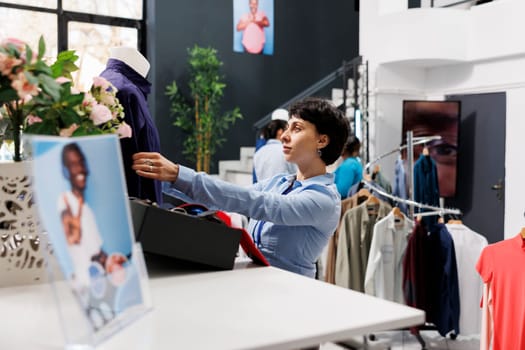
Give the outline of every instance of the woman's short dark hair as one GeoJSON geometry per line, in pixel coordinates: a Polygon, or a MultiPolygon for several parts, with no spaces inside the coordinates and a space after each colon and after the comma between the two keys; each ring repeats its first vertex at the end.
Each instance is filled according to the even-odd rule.
{"type": "Polygon", "coordinates": [[[348,138],[350,132],[350,128],[348,120],[341,111],[336,108],[331,102],[320,98],[313,97],[309,97],[295,102],[289,107],[290,116],[294,116],[314,124],[319,134],[326,134],[329,138],[329,144],[321,150],[322,153],[321,158],[326,165],[330,165],[338,159],[341,154],[344,145],[348,138]]]}
{"type": "Polygon", "coordinates": [[[263,130],[262,134],[265,140],[274,139],[276,139],[278,130],[286,130],[287,126],[287,121],[281,120],[277,120],[277,119],[269,122],[265,128],[263,130]]]}

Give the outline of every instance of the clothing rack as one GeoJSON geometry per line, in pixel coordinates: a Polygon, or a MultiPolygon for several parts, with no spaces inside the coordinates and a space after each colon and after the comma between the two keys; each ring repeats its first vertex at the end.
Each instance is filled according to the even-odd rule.
{"type": "MultiPolygon", "coordinates": [[[[414,189],[412,171],[408,171],[408,175],[409,199],[401,198],[386,192],[377,186],[371,181],[364,179],[363,180],[366,186],[383,196],[392,199],[393,201],[405,203],[410,206],[410,217],[413,218],[413,207],[418,207],[418,208],[431,210],[431,212],[427,212],[423,215],[438,215],[442,216],[446,214],[456,215],[460,215],[462,214],[460,210],[455,208],[448,208],[438,207],[414,201],[413,197],[414,189]]],[[[418,137],[414,138],[412,131],[407,131],[407,144],[405,144],[376,158],[365,165],[364,171],[368,172],[369,168],[380,160],[390,155],[401,151],[407,147],[408,170],[413,168],[413,145],[425,144],[433,140],[437,140],[441,139],[441,136],[418,137]]]]}
{"type": "MultiPolygon", "coordinates": [[[[407,143],[393,150],[379,156],[365,165],[364,169],[367,173],[371,166],[378,162],[380,160],[392,154],[400,152],[406,148],[407,150],[408,171],[408,176],[409,199],[401,198],[386,192],[377,186],[371,181],[364,179],[363,180],[366,186],[383,196],[391,199],[395,201],[404,203],[410,206],[409,215],[412,220],[413,218],[413,208],[416,207],[431,210],[423,213],[418,213],[418,216],[438,215],[442,216],[446,214],[457,215],[461,215],[461,210],[454,208],[448,208],[438,207],[414,201],[413,195],[414,191],[413,175],[412,171],[414,162],[413,159],[413,145],[424,144],[434,140],[440,140],[442,136],[413,137],[413,131],[407,131],[406,140],[407,138],[407,143]]],[[[419,332],[414,335],[420,344],[423,350],[426,349],[426,344],[419,332]]],[[[423,326],[423,329],[435,329],[432,327],[423,326]]],[[[376,337],[372,334],[368,336],[372,340],[376,337]]],[[[455,335],[451,335],[451,339],[455,339],[455,335]]],[[[365,349],[368,348],[366,341],[365,342],[365,349]]]]}

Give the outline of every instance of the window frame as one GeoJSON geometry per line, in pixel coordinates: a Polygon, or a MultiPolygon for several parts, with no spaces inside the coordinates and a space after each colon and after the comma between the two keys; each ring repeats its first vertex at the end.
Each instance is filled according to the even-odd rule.
{"type": "Polygon", "coordinates": [[[142,0],[142,19],[133,19],[114,16],[110,16],[77,12],[64,10],[62,4],[62,0],[56,0],[57,4],[56,8],[51,8],[0,2],[0,7],[55,14],[57,18],[57,45],[58,53],[68,49],[68,25],[70,21],[85,23],[98,24],[123,27],[136,28],[138,36],[137,39],[138,49],[145,57],[147,52],[146,39],[146,3],[147,0],[142,0]]]}

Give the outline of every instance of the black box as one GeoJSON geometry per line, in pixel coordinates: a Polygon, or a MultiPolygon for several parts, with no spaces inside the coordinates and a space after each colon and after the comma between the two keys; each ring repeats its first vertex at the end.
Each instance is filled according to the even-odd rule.
{"type": "Polygon", "coordinates": [[[139,200],[130,199],[130,204],[136,240],[141,242],[143,252],[157,254],[206,265],[220,269],[232,269],[239,246],[241,235],[241,231],[207,219],[183,213],[171,211],[151,205],[139,200]]]}

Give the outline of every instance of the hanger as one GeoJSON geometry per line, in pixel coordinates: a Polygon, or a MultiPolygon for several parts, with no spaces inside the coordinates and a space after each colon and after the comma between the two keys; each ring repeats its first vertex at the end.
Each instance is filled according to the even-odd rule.
{"type": "Polygon", "coordinates": [[[525,240],[525,227],[522,227],[521,232],[520,230],[520,234],[523,240],[524,238],[525,240]]]}
{"type": "Polygon", "coordinates": [[[396,207],[393,207],[391,212],[394,216],[394,221],[397,223],[403,222],[405,218],[404,214],[401,212],[400,208],[395,206],[396,207]]]}
{"type": "MultiPolygon", "coordinates": [[[[462,224],[462,220],[450,219],[449,219],[447,223],[447,224],[460,225],[462,224]]],[[[525,228],[524,229],[525,231],[525,228]]]]}
{"type": "Polygon", "coordinates": [[[423,151],[422,149],[422,154],[425,156],[429,156],[429,150],[427,146],[424,146],[423,151]]]}
{"type": "Polygon", "coordinates": [[[391,212],[392,212],[395,218],[404,219],[404,215],[401,211],[399,207],[393,207],[391,212]]]}
{"type": "Polygon", "coordinates": [[[366,202],[367,205],[376,205],[380,204],[380,200],[376,197],[374,195],[370,194],[366,202]]]}
{"type": "Polygon", "coordinates": [[[358,191],[357,196],[360,197],[364,197],[369,198],[371,195],[370,191],[366,188],[362,188],[358,191]]]}

